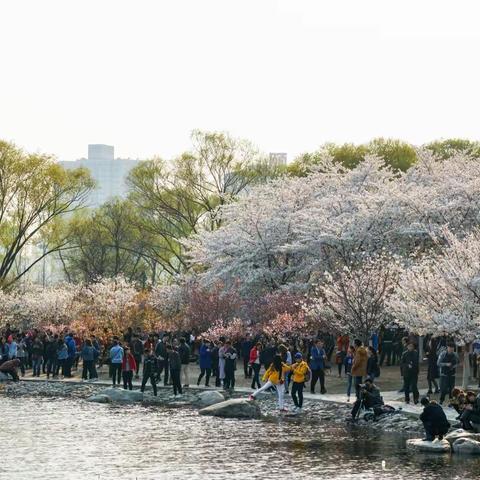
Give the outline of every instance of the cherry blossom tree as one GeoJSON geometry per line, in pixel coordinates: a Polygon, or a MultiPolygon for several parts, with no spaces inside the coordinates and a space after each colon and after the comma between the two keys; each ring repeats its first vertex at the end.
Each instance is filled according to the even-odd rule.
{"type": "Polygon", "coordinates": [[[389,257],[370,257],[365,259],[358,265],[350,264],[334,272],[324,272],[320,281],[304,308],[309,316],[319,318],[324,327],[330,331],[358,336],[366,343],[372,334],[387,320],[388,313],[385,302],[393,290],[398,272],[397,260],[389,257]]]}
{"type": "Polygon", "coordinates": [[[441,236],[433,238],[436,248],[427,254],[417,263],[403,269],[394,293],[388,301],[389,308],[396,321],[409,330],[420,335],[446,333],[454,338],[460,344],[465,345],[464,372],[463,384],[466,388],[468,381],[468,344],[480,335],[480,230],[475,230],[463,239],[457,237],[449,229],[444,228],[441,236]]]}

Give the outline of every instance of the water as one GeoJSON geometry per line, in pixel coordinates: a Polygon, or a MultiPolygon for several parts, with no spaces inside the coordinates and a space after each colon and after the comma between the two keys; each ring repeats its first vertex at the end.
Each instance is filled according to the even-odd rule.
{"type": "MultiPolygon", "coordinates": [[[[2,456],[0,464],[0,479],[96,480],[107,479],[231,479],[282,478],[377,479],[388,480],[409,478],[435,480],[479,478],[480,460],[455,456],[418,454],[405,450],[405,436],[384,433],[329,420],[318,421],[316,413],[314,417],[262,420],[233,420],[199,416],[195,410],[187,408],[168,408],[93,404],[78,400],[0,397],[2,456]]],[[[324,417],[331,415],[327,410],[324,417]]]]}

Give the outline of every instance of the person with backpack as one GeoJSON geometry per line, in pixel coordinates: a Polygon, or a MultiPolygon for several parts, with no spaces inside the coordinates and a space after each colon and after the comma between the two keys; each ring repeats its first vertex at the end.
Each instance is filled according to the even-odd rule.
{"type": "Polygon", "coordinates": [[[40,377],[40,374],[43,361],[44,346],[42,342],[38,336],[33,342],[32,349],[32,364],[33,372],[32,376],[40,377]]]}
{"type": "Polygon", "coordinates": [[[284,412],[288,411],[284,406],[284,391],[285,393],[284,384],[285,374],[291,370],[291,368],[282,362],[282,357],[278,354],[275,355],[272,363],[263,376],[262,380],[266,382],[262,387],[258,389],[249,396],[249,400],[255,400],[260,393],[273,387],[277,393],[279,411],[284,412]]]}
{"type": "Polygon", "coordinates": [[[292,388],[291,393],[293,401],[295,405],[295,411],[299,413],[301,412],[303,405],[303,393],[305,382],[308,382],[310,380],[311,372],[301,353],[297,352],[295,355],[295,363],[291,366],[292,378],[292,388]]]}

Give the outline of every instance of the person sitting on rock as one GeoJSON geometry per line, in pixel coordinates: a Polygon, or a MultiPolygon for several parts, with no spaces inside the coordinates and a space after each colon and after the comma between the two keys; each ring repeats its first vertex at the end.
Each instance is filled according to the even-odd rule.
{"type": "Polygon", "coordinates": [[[13,359],[5,362],[0,365],[0,372],[10,375],[15,382],[19,381],[19,378],[17,370],[20,366],[20,360],[18,359],[13,359]]]}
{"type": "Polygon", "coordinates": [[[452,391],[452,398],[450,401],[448,406],[454,408],[457,412],[457,413],[461,414],[464,408],[466,401],[466,396],[464,391],[458,388],[454,388],[452,391]]]}
{"type": "Polygon", "coordinates": [[[466,430],[475,430],[471,422],[480,424],[480,393],[477,397],[474,392],[468,391],[466,394],[466,400],[462,413],[461,411],[460,420],[462,424],[462,428],[466,430]]]}
{"type": "Polygon", "coordinates": [[[450,425],[443,409],[437,402],[431,400],[427,397],[423,397],[421,400],[421,405],[425,408],[419,417],[422,422],[427,436],[422,440],[432,442],[438,436],[438,440],[442,440],[444,435],[448,432],[450,425]]]}
{"type": "Polygon", "coordinates": [[[353,419],[355,419],[359,411],[362,406],[366,409],[374,409],[383,405],[383,400],[381,396],[380,391],[376,385],[374,384],[372,379],[367,378],[364,384],[359,386],[359,397],[354,404],[351,413],[353,419]]]}

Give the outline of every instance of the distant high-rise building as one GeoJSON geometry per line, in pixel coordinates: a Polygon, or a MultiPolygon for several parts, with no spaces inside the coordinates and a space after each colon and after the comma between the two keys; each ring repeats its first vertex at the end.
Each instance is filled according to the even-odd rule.
{"type": "Polygon", "coordinates": [[[274,167],[281,166],[285,166],[287,163],[287,153],[270,153],[269,156],[269,160],[270,166],[274,167]]]}
{"type": "Polygon", "coordinates": [[[65,168],[70,169],[82,167],[88,168],[97,184],[97,188],[91,192],[87,202],[88,207],[98,207],[110,199],[116,197],[125,197],[127,193],[126,179],[131,169],[138,165],[139,160],[114,158],[114,147],[102,144],[90,144],[88,147],[88,159],[82,158],[75,161],[64,161],[60,162],[65,168]]]}

